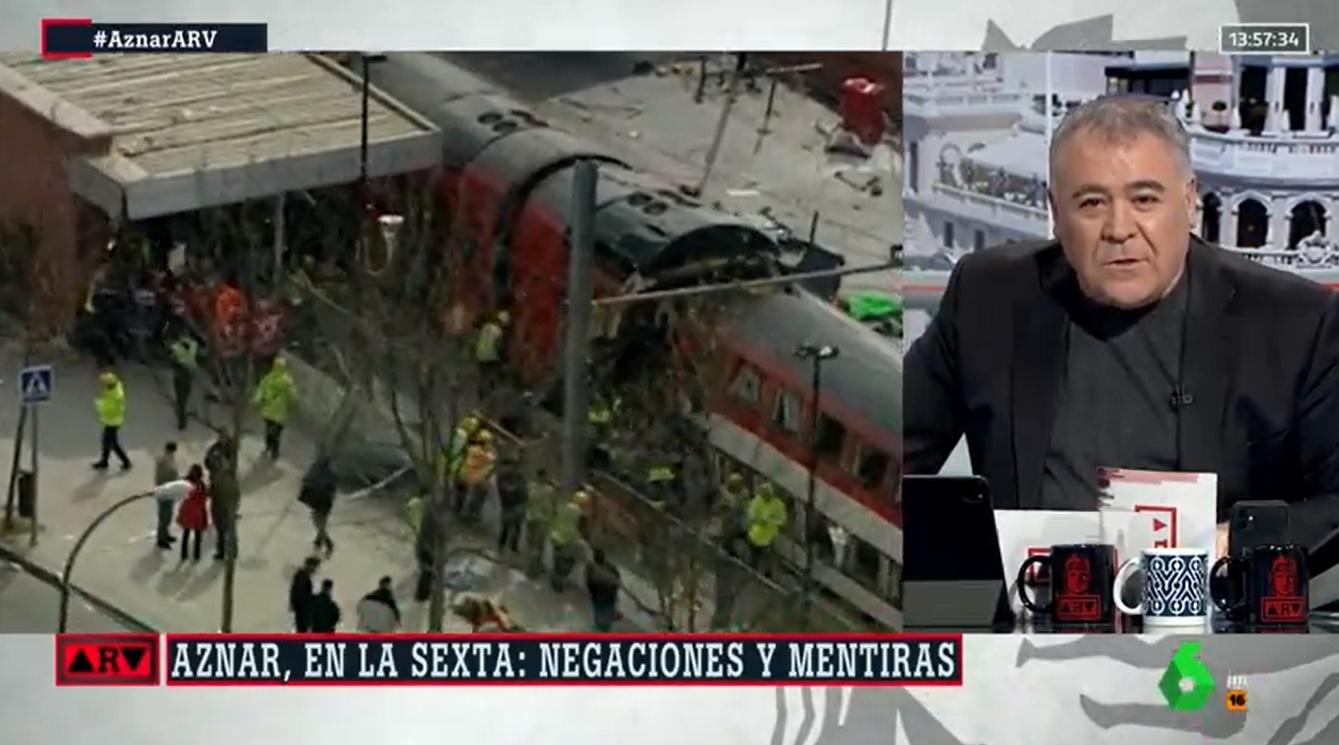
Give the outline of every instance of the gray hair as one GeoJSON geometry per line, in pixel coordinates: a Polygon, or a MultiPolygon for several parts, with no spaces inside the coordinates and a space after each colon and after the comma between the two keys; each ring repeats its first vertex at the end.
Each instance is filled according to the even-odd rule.
{"type": "Polygon", "coordinates": [[[1188,134],[1165,100],[1146,95],[1130,94],[1115,94],[1101,97],[1083,104],[1068,113],[1053,134],[1049,149],[1050,178],[1054,182],[1058,154],[1063,146],[1077,134],[1094,134],[1111,144],[1127,144],[1140,135],[1151,135],[1160,139],[1173,151],[1186,178],[1193,176],[1193,171],[1188,134]]]}

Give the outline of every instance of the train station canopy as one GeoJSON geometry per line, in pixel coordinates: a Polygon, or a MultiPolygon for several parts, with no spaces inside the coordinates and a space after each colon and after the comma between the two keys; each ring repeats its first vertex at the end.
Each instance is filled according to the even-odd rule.
{"type": "MultiPolygon", "coordinates": [[[[104,151],[72,156],[67,166],[72,191],[112,216],[139,219],[180,213],[296,191],[356,182],[361,169],[362,109],[361,79],[332,61],[318,56],[297,53],[244,55],[111,55],[87,59],[53,60],[22,54],[0,54],[0,94],[9,95],[58,126],[90,140],[105,139],[110,143],[104,151]]],[[[433,168],[441,161],[441,134],[434,125],[373,88],[368,108],[368,176],[387,176],[433,168]]]]}

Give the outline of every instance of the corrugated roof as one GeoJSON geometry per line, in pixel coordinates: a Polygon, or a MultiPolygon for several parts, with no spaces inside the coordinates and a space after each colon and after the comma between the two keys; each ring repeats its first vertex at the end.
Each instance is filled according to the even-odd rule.
{"type": "MultiPolygon", "coordinates": [[[[361,140],[361,93],[358,79],[328,61],[304,54],[216,55],[207,54],[106,56],[80,60],[45,60],[26,54],[3,54],[0,62],[11,74],[103,122],[113,135],[109,153],[71,166],[75,190],[110,212],[118,212],[123,196],[131,217],[148,217],[277,194],[284,191],[353,182],[359,175],[361,140]]],[[[377,91],[368,105],[369,173],[375,177],[433,167],[440,159],[440,134],[433,125],[377,91]]]]}

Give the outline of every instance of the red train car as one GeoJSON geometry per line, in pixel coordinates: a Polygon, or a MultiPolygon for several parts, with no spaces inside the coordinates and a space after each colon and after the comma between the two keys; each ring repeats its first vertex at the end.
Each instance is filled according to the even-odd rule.
{"type": "MultiPolygon", "coordinates": [[[[451,215],[460,260],[453,293],[470,321],[506,309],[513,319],[508,362],[529,384],[545,384],[555,374],[565,302],[573,165],[584,158],[600,161],[594,222],[597,295],[688,285],[719,276],[768,276],[784,273],[777,238],[762,226],[701,204],[661,181],[618,161],[598,146],[553,127],[490,84],[431,54],[393,55],[375,68],[374,82],[436,124],[446,135],[438,194],[451,215]]],[[[900,461],[901,370],[894,347],[817,296],[797,290],[770,292],[735,304],[729,323],[717,329],[721,364],[732,365],[729,375],[756,377],[757,398],[751,402],[732,395],[718,397],[703,421],[718,455],[775,483],[790,499],[795,517],[806,509],[808,453],[804,428],[775,422],[777,406],[793,415],[811,405],[804,362],[793,357],[794,346],[804,340],[841,346],[842,355],[824,364],[821,428],[841,433],[818,463],[820,516],[849,535],[847,550],[819,570],[818,578],[830,591],[889,627],[900,625],[901,514],[897,499],[900,461]]],[[[596,320],[600,333],[615,338],[626,319],[617,311],[596,320]]],[[[631,313],[658,316],[668,306],[639,303],[631,313]]]]}

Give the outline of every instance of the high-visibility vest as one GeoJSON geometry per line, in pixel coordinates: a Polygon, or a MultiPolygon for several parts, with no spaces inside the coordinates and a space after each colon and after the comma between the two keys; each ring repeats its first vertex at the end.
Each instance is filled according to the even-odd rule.
{"type": "Polygon", "coordinates": [[[647,482],[654,484],[664,483],[675,480],[675,470],[670,466],[661,464],[652,467],[648,469],[647,482]]]}
{"type": "Polygon", "coordinates": [[[549,483],[536,483],[531,486],[529,498],[526,505],[527,519],[532,522],[547,524],[553,522],[556,505],[557,489],[549,483]]]}
{"type": "Polygon", "coordinates": [[[583,513],[580,506],[569,500],[559,507],[554,516],[550,530],[550,537],[555,546],[568,546],[580,539],[580,521],[583,513]]]}
{"type": "Polygon", "coordinates": [[[463,466],[461,472],[461,478],[467,484],[473,486],[481,484],[491,476],[495,456],[489,447],[481,445],[473,445],[467,449],[463,466]]]}
{"type": "Polygon", "coordinates": [[[190,371],[195,371],[198,367],[198,346],[195,341],[187,336],[183,336],[172,343],[170,349],[174,362],[180,366],[190,371]]]}
{"type": "Polygon", "coordinates": [[[101,425],[105,427],[121,427],[124,423],[126,412],[126,396],[123,384],[118,379],[114,386],[108,387],[103,387],[95,399],[95,408],[101,425]]]}
{"type": "Polygon", "coordinates": [[[480,363],[490,363],[498,361],[500,357],[500,344],[503,333],[501,326],[495,322],[489,322],[484,325],[480,331],[476,347],[476,361],[480,363]]]}
{"type": "Polygon", "coordinates": [[[282,424],[286,421],[291,403],[296,396],[296,388],[291,376],[285,369],[272,368],[259,383],[253,400],[265,420],[282,424]]]}
{"type": "Polygon", "coordinates": [[[785,503],[775,496],[769,497],[759,494],[752,499],[748,507],[748,538],[751,544],[760,548],[770,547],[785,524],[787,519],[785,503]]]}
{"type": "Polygon", "coordinates": [[[598,401],[588,408],[587,415],[588,423],[595,425],[601,425],[608,424],[612,419],[612,412],[609,407],[598,401]]]}

